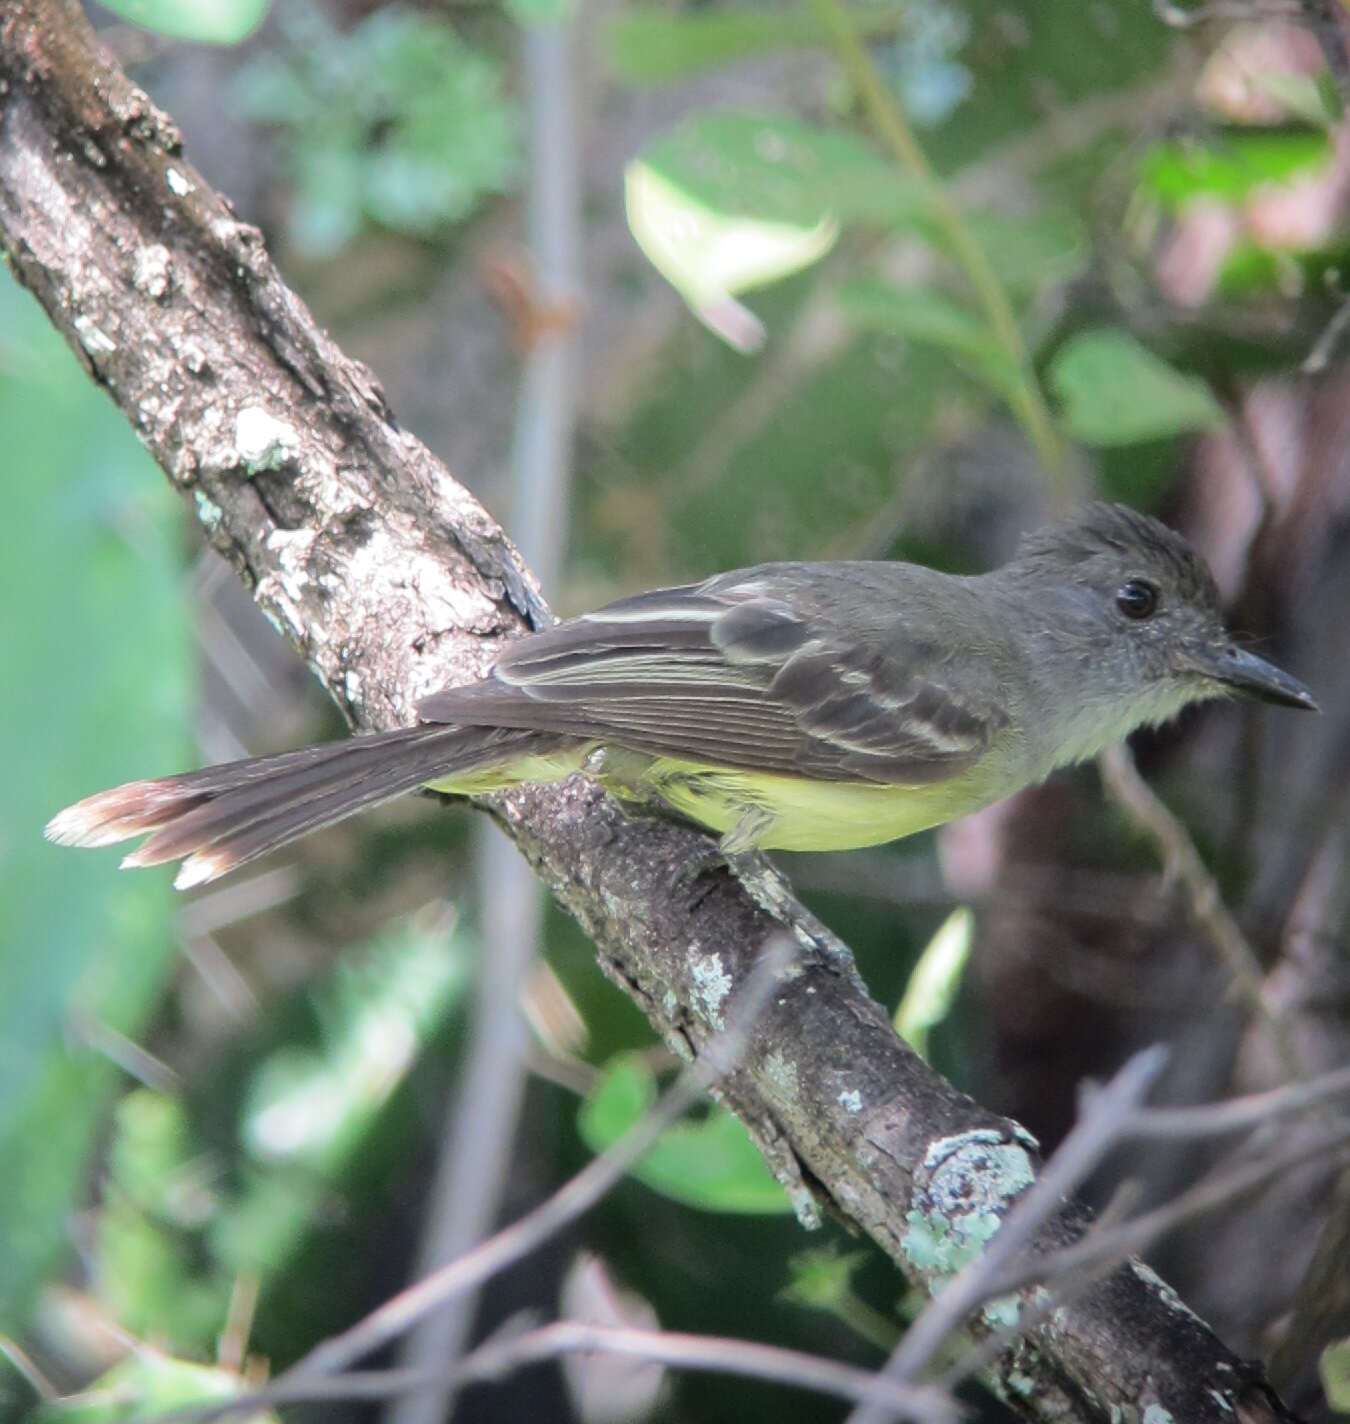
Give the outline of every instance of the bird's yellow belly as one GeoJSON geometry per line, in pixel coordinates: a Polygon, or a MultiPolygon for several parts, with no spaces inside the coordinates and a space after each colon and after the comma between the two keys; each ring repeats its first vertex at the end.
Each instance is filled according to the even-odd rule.
{"type": "Polygon", "coordinates": [[[641,779],[659,798],[686,817],[722,835],[740,829],[748,813],[762,812],[766,823],[754,839],[760,848],[802,851],[830,851],[872,846],[900,838],[963,815],[994,798],[975,786],[969,774],[945,782],[914,786],[877,785],[872,783],[810,781],[756,772],[704,768],[665,758],[653,760],[641,779]]]}
{"type": "Polygon", "coordinates": [[[457,794],[482,794],[527,781],[555,781],[584,768],[594,772],[620,799],[663,803],[681,815],[715,833],[744,835],[759,848],[801,851],[832,851],[871,846],[898,839],[959,817],[999,798],[1008,788],[993,785],[980,763],[948,781],[906,786],[859,782],[813,781],[759,772],[705,766],[608,747],[599,761],[587,756],[585,747],[538,755],[430,784],[432,789],[457,794]]]}

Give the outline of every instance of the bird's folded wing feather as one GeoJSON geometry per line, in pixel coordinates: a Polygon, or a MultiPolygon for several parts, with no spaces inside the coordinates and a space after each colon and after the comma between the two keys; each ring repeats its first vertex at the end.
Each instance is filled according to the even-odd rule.
{"type": "Polygon", "coordinates": [[[830,590],[750,570],[739,584],[720,580],[639,595],[510,644],[484,682],[435,694],[418,706],[423,720],[527,728],[613,742],[655,755],[790,776],[917,785],[954,776],[979,758],[1005,723],[996,698],[974,688],[954,688],[941,660],[922,639],[907,640],[901,615],[882,633],[843,626],[846,605],[833,616],[830,590]]]}

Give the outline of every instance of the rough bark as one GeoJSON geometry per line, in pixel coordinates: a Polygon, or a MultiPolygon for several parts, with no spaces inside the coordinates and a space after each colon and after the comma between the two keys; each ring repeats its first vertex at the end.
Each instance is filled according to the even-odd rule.
{"type": "MultiPolygon", "coordinates": [[[[0,239],[9,264],[125,415],[267,614],[309,662],[356,726],[406,725],[421,694],[478,673],[499,641],[548,616],[531,579],[498,527],[417,440],[398,428],[372,375],[337,349],[278,277],[260,238],[184,159],[175,127],[101,50],[73,0],[9,0],[0,19],[0,239]]],[[[740,1068],[722,1084],[724,1099],[748,1124],[806,1220],[823,1204],[875,1240],[910,1277],[931,1289],[981,1243],[1036,1170],[1025,1133],[959,1094],[895,1037],[885,1013],[838,964],[817,953],[780,986],[740,1068]]],[[[728,1002],[778,925],[723,874],[674,890],[674,873],[705,841],[677,825],[626,818],[595,786],[582,779],[495,799],[490,807],[546,883],[595,940],[601,968],[637,1001],[666,1040],[687,1055],[723,1023],[728,1002]]],[[[1031,1418],[1220,1421],[1288,1417],[1257,1376],[1145,1269],[1129,1262],[1037,1323],[994,1366],[1005,1397],[1031,1418]]],[[[1079,1237],[1087,1215],[1071,1206],[1042,1233],[1045,1247],[1079,1237]]]]}

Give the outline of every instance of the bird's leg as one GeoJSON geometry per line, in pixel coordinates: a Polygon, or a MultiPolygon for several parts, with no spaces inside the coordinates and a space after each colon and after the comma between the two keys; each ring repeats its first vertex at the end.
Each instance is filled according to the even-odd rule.
{"type": "Polygon", "coordinates": [[[760,806],[746,807],[737,822],[721,836],[716,846],[693,854],[679,868],[672,879],[673,889],[692,885],[709,872],[725,867],[760,908],[789,929],[806,951],[818,955],[835,969],[858,976],[850,949],[797,900],[784,874],[756,847],[774,822],[772,814],[760,806]]]}

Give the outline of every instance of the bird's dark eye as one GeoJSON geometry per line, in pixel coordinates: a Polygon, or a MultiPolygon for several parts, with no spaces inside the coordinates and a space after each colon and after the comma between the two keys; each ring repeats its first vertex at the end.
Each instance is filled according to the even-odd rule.
{"type": "Polygon", "coordinates": [[[1130,579],[1119,588],[1116,594],[1116,605],[1120,612],[1130,619],[1140,620],[1150,617],[1158,608],[1160,595],[1156,585],[1144,579],[1130,579]]]}

